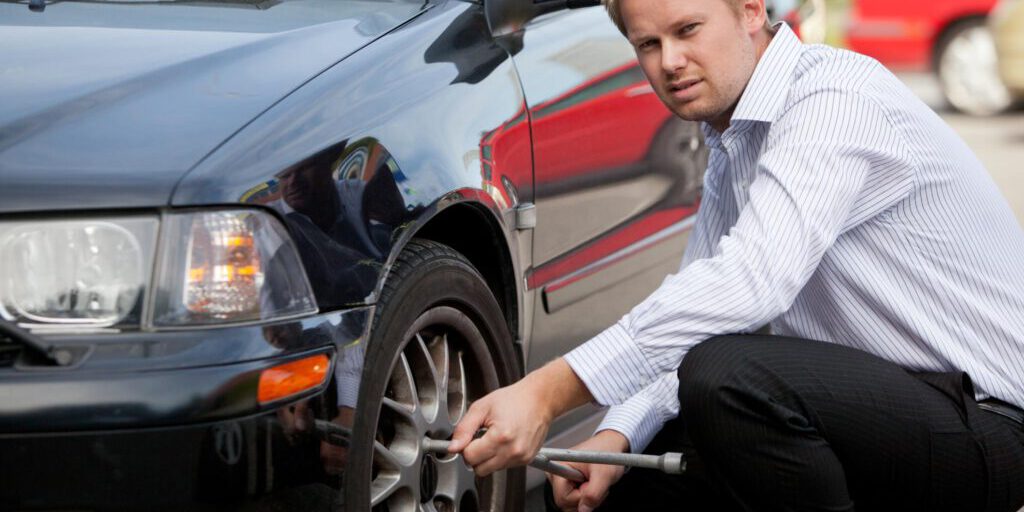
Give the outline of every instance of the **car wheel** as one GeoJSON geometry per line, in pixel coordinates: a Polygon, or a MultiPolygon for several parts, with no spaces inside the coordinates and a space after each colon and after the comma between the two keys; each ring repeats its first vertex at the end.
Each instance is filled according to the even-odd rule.
{"type": "Polygon", "coordinates": [[[649,159],[656,172],[667,174],[678,180],[681,188],[680,199],[686,205],[694,204],[700,196],[703,184],[703,174],[707,165],[708,152],[698,123],[688,122],[673,116],[666,121],[657,134],[651,146],[649,159]]]}
{"type": "Polygon", "coordinates": [[[351,441],[351,455],[345,477],[347,510],[469,512],[480,510],[500,511],[520,509],[525,477],[523,468],[501,471],[484,478],[477,478],[461,457],[426,453],[420,447],[422,438],[450,439],[453,429],[473,400],[516,380],[521,376],[502,311],[481,275],[462,255],[446,245],[416,238],[407,245],[391,269],[378,302],[372,334],[369,341],[351,441]]]}
{"type": "Polygon", "coordinates": [[[936,56],[937,75],[944,96],[948,103],[957,110],[972,115],[993,115],[1005,111],[1011,106],[1013,99],[1011,94],[1002,82],[999,75],[996,51],[993,37],[984,19],[973,19],[960,23],[941,39],[936,56]]]}

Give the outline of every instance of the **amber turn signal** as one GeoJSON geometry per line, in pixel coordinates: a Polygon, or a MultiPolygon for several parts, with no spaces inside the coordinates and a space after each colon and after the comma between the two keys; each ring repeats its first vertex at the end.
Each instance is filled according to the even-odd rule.
{"type": "Polygon", "coordinates": [[[330,364],[330,358],[324,354],[320,354],[272,367],[262,371],[258,386],[258,401],[262,404],[278,400],[298,394],[321,385],[326,379],[330,364]]]}

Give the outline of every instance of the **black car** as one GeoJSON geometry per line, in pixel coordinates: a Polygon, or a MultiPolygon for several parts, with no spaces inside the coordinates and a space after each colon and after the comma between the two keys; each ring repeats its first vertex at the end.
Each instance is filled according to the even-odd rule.
{"type": "MultiPolygon", "coordinates": [[[[567,6],[565,0],[394,0],[22,0],[0,2],[0,298],[0,510],[518,510],[538,475],[515,469],[478,479],[460,458],[424,454],[423,437],[446,438],[470,402],[562,353],[608,326],[677,268],[697,208],[706,153],[696,126],[671,117],[643,78],[630,48],[599,7],[567,6]]],[[[553,444],[589,435],[597,410],[590,407],[555,423],[553,444]]]]}

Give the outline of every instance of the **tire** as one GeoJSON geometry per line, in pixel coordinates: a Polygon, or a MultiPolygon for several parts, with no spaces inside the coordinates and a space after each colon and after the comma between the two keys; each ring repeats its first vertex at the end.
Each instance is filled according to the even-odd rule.
{"type": "Polygon", "coordinates": [[[936,72],[944,98],[955,109],[966,114],[979,116],[994,115],[1005,111],[1013,105],[1013,97],[999,77],[997,57],[993,37],[984,18],[973,18],[958,23],[943,36],[937,46],[936,57],[936,72]]]}
{"type": "Polygon", "coordinates": [[[707,165],[708,153],[699,124],[682,120],[673,115],[663,124],[652,142],[648,158],[656,173],[669,175],[680,184],[677,189],[680,201],[686,205],[691,205],[699,199],[703,185],[703,175],[707,165]]]}
{"type": "Polygon", "coordinates": [[[526,476],[523,468],[502,471],[479,480],[458,456],[438,456],[422,453],[419,441],[426,435],[436,439],[449,439],[454,425],[473,400],[516,380],[521,376],[504,316],[483,278],[463,256],[446,245],[416,238],[406,246],[391,269],[377,305],[363,371],[345,481],[347,510],[469,512],[478,510],[521,511],[526,476]]]}

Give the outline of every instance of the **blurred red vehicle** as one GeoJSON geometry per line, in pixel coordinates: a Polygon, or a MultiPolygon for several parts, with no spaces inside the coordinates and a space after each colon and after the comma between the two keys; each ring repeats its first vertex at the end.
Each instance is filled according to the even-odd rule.
{"type": "MultiPolygon", "coordinates": [[[[534,166],[545,171],[536,177],[537,194],[554,195],[572,187],[608,184],[635,176],[643,169],[650,169],[679,181],[679,197],[683,204],[693,205],[699,197],[708,154],[698,124],[682,121],[672,114],[657,97],[636,61],[632,60],[597,76],[562,94],[530,109],[531,124],[527,125],[522,112],[496,129],[484,135],[481,141],[481,161],[485,182],[494,174],[491,169],[528,168],[530,139],[534,139],[534,166]]],[[[491,183],[500,192],[502,186],[491,183]]],[[[508,199],[495,197],[500,202],[508,199]]]]}
{"type": "Polygon", "coordinates": [[[935,70],[946,99],[953,107],[963,112],[976,115],[989,115],[1003,111],[1011,105],[1013,99],[999,78],[994,42],[985,21],[997,0],[856,0],[853,4],[847,34],[847,42],[850,49],[874,57],[893,70],[935,70]]]}

